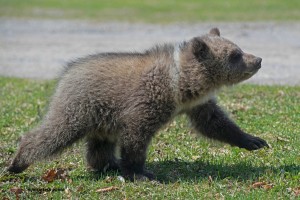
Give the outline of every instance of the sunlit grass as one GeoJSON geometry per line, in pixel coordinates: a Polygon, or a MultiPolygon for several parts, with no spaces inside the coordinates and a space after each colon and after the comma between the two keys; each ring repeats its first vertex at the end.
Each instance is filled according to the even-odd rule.
{"type": "Polygon", "coordinates": [[[102,0],[98,1],[90,0],[74,0],[70,1],[64,0],[25,0],[0,0],[0,16],[19,17],[50,18],[65,18],[92,19],[98,21],[113,21],[150,22],[160,23],[179,22],[223,21],[250,21],[289,20],[300,20],[300,1],[296,0],[288,0],[284,1],[278,0],[259,0],[245,1],[231,0],[225,1],[199,0],[181,0],[177,1],[171,0],[166,0],[162,1],[156,0],[149,1],[131,0],[102,0]]]}
{"type": "Polygon", "coordinates": [[[64,198],[97,199],[205,199],[209,198],[218,199],[227,198],[250,199],[292,199],[299,195],[300,165],[300,132],[299,127],[300,121],[300,87],[270,86],[242,85],[232,88],[223,90],[219,96],[219,102],[229,113],[232,118],[246,131],[267,140],[272,148],[251,152],[201,138],[196,138],[191,132],[184,116],[179,117],[164,129],[160,131],[153,141],[148,154],[147,167],[155,173],[160,183],[154,182],[124,183],[118,180],[119,173],[95,174],[86,171],[83,144],[78,143],[50,162],[46,161],[34,164],[22,174],[10,175],[5,171],[5,167],[16,150],[16,141],[19,136],[37,124],[45,111],[47,103],[55,86],[55,81],[39,81],[0,77],[0,198],[16,198],[15,190],[20,188],[19,198],[36,199],[46,198],[60,199],[64,198]],[[68,175],[66,180],[57,179],[50,183],[45,182],[42,177],[48,170],[58,168],[67,169],[68,175]],[[95,192],[100,188],[104,188],[115,185],[116,190],[105,192],[95,192]],[[261,181],[264,185],[257,187],[252,185],[261,181]]]}

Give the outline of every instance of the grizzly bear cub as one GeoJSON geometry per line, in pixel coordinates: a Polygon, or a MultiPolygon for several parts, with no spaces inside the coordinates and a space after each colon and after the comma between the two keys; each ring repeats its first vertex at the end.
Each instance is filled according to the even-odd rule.
{"type": "Polygon", "coordinates": [[[249,150],[254,150],[269,146],[264,140],[250,135],[244,132],[232,121],[228,117],[216,103],[214,94],[223,86],[236,84],[251,77],[261,68],[261,58],[245,53],[235,44],[220,36],[220,31],[215,27],[208,34],[177,44],[168,44],[156,46],[142,53],[102,53],[82,58],[68,64],[59,81],[46,115],[40,125],[23,136],[20,142],[18,151],[7,171],[18,173],[21,172],[34,162],[48,157],[59,152],[79,139],[85,138],[87,151],[86,156],[88,165],[92,170],[104,171],[111,169],[119,169],[124,177],[130,180],[142,180],[153,179],[154,175],[144,168],[148,146],[152,138],[162,126],[179,114],[186,114],[197,132],[214,139],[249,150]],[[118,149],[121,159],[116,159],[115,154],[118,149]]]}

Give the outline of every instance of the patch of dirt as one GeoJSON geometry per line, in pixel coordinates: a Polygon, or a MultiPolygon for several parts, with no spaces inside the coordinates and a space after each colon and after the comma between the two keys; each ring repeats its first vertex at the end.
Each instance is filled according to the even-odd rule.
{"type": "Polygon", "coordinates": [[[157,43],[172,42],[178,42],[189,39],[193,37],[207,33],[211,27],[219,27],[223,36],[233,41],[237,44],[246,52],[252,53],[263,58],[263,65],[261,70],[252,78],[248,82],[260,84],[277,84],[300,85],[300,67],[299,63],[300,47],[300,23],[294,22],[286,22],[278,23],[272,22],[242,23],[210,23],[188,24],[155,25],[147,24],[138,24],[111,22],[112,23],[100,23],[87,21],[65,20],[53,20],[21,19],[0,18],[0,75],[42,79],[51,79],[57,77],[63,66],[70,60],[90,54],[101,52],[114,51],[140,51],[148,48],[157,43]]]}

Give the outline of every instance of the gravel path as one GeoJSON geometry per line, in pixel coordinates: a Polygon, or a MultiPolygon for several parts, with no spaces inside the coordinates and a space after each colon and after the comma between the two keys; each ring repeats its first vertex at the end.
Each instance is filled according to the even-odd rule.
{"type": "Polygon", "coordinates": [[[63,65],[70,60],[79,57],[99,52],[114,51],[139,51],[151,47],[154,43],[173,42],[181,41],[208,32],[211,27],[219,27],[223,36],[233,41],[237,44],[244,50],[252,53],[263,58],[263,67],[249,82],[260,84],[277,84],[300,85],[300,23],[214,23],[155,25],[120,23],[100,23],[85,21],[49,20],[27,20],[0,18],[0,75],[43,79],[49,79],[57,77],[63,65]]]}

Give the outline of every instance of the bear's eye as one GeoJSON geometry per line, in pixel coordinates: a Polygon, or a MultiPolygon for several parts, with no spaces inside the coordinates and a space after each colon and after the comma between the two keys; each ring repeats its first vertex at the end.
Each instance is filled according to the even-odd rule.
{"type": "Polygon", "coordinates": [[[232,63],[237,62],[242,58],[242,53],[239,51],[233,51],[230,56],[230,62],[234,62],[232,63]]]}

